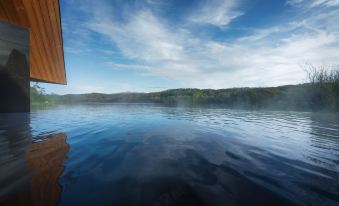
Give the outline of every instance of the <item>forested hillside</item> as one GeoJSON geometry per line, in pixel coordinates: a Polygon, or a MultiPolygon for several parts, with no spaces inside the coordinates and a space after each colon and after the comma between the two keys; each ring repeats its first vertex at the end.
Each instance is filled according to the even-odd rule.
{"type": "Polygon", "coordinates": [[[148,93],[128,93],[106,94],[99,93],[79,94],[58,95],[46,94],[42,88],[36,86],[31,89],[31,98],[33,104],[68,104],[91,103],[95,102],[100,103],[154,103],[175,106],[207,106],[214,105],[232,108],[257,109],[301,110],[310,111],[328,110],[331,111],[339,111],[339,71],[326,72],[325,70],[314,71],[309,72],[310,83],[295,85],[291,85],[275,87],[257,88],[239,88],[212,90],[213,89],[175,89],[158,92],[148,93]]]}

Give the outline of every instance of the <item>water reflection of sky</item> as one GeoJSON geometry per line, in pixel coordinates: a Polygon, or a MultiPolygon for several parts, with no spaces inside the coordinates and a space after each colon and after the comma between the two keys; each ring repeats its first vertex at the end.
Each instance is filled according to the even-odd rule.
{"type": "Polygon", "coordinates": [[[30,127],[33,140],[38,142],[43,138],[49,138],[61,132],[67,134],[67,142],[70,146],[59,181],[63,188],[60,201],[60,205],[84,204],[97,204],[101,205],[120,204],[137,205],[141,203],[164,205],[184,202],[195,205],[219,205],[229,204],[244,205],[248,203],[271,203],[275,205],[284,205],[292,203],[319,205],[320,203],[333,204],[338,201],[337,188],[338,183],[339,135],[339,120],[336,114],[319,114],[292,112],[244,111],[238,110],[164,107],[152,105],[101,105],[69,106],[31,112],[30,127]]]}

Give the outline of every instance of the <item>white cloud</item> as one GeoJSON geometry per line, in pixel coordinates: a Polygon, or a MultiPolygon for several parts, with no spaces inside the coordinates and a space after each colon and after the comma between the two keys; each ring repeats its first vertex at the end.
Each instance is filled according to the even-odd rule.
{"type": "Polygon", "coordinates": [[[287,4],[295,6],[296,5],[300,4],[304,2],[304,0],[288,0],[287,3],[287,4]]]}
{"type": "Polygon", "coordinates": [[[339,0],[313,0],[312,4],[313,8],[315,6],[323,5],[328,6],[338,6],[339,4],[339,0]]]}
{"type": "Polygon", "coordinates": [[[111,62],[106,62],[112,69],[117,70],[124,70],[128,69],[129,70],[139,70],[144,71],[152,69],[148,66],[137,64],[123,64],[111,62]]]}
{"type": "MultiPolygon", "coordinates": [[[[178,25],[170,25],[149,10],[141,9],[126,15],[123,22],[116,20],[107,6],[97,4],[91,19],[85,24],[87,29],[100,34],[111,40],[114,45],[118,47],[124,57],[134,63],[122,64],[108,61],[112,68],[122,70],[130,69],[137,70],[147,75],[157,76],[175,81],[187,87],[208,88],[219,88],[253,86],[273,86],[299,83],[304,79],[305,73],[299,65],[307,62],[315,64],[339,64],[339,38],[337,21],[339,14],[335,10],[324,13],[313,13],[285,24],[280,24],[267,28],[254,30],[253,34],[243,37],[231,42],[222,42],[207,38],[199,38],[186,27],[178,25]]],[[[198,10],[201,16],[196,18],[191,17],[188,22],[194,21],[221,26],[227,25],[237,11],[233,9],[236,5],[234,1],[213,1],[206,9],[198,10]],[[218,8],[217,3],[222,3],[218,8]],[[212,12],[211,8],[217,9],[212,12]]],[[[302,3],[302,0],[294,1],[296,3],[302,3]]]]}
{"type": "Polygon", "coordinates": [[[122,24],[115,21],[93,21],[88,24],[88,28],[109,37],[121,50],[127,57],[132,58],[141,59],[147,61],[178,61],[182,56],[182,46],[178,42],[177,37],[169,34],[168,28],[164,27],[150,12],[142,11],[132,16],[127,23],[122,24]]]}
{"type": "Polygon", "coordinates": [[[210,0],[208,1],[204,1],[204,2],[192,15],[190,19],[193,22],[201,24],[209,24],[214,25],[219,27],[223,27],[227,25],[234,19],[242,15],[243,13],[237,10],[237,5],[238,7],[239,1],[237,0],[210,0]]]}
{"type": "Polygon", "coordinates": [[[339,4],[339,0],[288,0],[287,3],[288,4],[294,6],[306,6],[311,8],[319,6],[328,6],[326,7],[338,6],[339,4]]]}

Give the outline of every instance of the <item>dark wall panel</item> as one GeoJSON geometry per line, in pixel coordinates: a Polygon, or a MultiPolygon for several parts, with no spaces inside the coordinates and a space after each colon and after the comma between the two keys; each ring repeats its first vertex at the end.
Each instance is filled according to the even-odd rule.
{"type": "Polygon", "coordinates": [[[28,30],[6,23],[0,21],[0,112],[29,112],[30,108],[30,97],[29,84],[30,80],[29,73],[29,34],[28,30]]]}

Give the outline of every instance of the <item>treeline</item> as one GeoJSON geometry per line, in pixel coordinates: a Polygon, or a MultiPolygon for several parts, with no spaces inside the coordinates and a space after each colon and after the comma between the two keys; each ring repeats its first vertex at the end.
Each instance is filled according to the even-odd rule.
{"type": "MultiPolygon", "coordinates": [[[[110,94],[92,93],[88,94],[52,95],[41,94],[40,100],[54,104],[66,104],[89,103],[95,102],[100,103],[155,103],[174,106],[192,106],[215,105],[231,108],[256,109],[267,109],[317,111],[322,110],[339,111],[339,71],[328,71],[324,69],[318,70],[314,69],[308,71],[310,82],[305,84],[295,85],[290,85],[277,87],[255,88],[239,88],[212,90],[213,89],[173,89],[160,92],[146,93],[126,93],[110,94]]],[[[32,101],[39,98],[35,97],[32,101]]],[[[36,87],[35,90],[39,91],[36,87]]]]}

